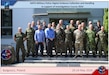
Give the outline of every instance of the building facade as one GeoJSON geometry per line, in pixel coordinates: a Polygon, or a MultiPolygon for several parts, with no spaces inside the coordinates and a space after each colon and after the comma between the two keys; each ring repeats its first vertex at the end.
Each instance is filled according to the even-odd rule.
{"type": "MultiPolygon", "coordinates": [[[[40,22],[46,21],[47,25],[50,22],[54,22],[52,21],[56,22],[57,25],[59,19],[63,19],[64,21],[64,25],[67,25],[68,24],[70,19],[73,19],[74,21],[78,20],[83,21],[86,23],[87,26],[88,22],[88,21],[92,21],[94,26],[95,25],[96,25],[97,20],[100,20],[102,25],[103,23],[103,21],[104,9],[96,9],[88,8],[90,9],[86,8],[88,9],[84,8],[81,9],[77,8],[72,8],[66,9],[68,8],[62,9],[55,8],[57,9],[53,8],[47,8],[49,9],[41,8],[34,8],[36,9],[29,8],[31,9],[27,8],[13,8],[12,11],[12,27],[11,32],[13,33],[9,35],[12,37],[7,36],[10,34],[2,34],[3,32],[2,30],[1,33],[1,42],[2,46],[3,44],[14,45],[15,47],[15,43],[13,39],[14,35],[17,31],[17,28],[21,26],[24,33],[27,27],[28,22],[30,22],[34,20],[36,24],[37,19],[38,20],[42,21],[40,22]]],[[[5,31],[4,29],[5,33],[9,32],[5,29],[5,31]]],[[[3,30],[3,26],[2,29],[3,30]]]]}

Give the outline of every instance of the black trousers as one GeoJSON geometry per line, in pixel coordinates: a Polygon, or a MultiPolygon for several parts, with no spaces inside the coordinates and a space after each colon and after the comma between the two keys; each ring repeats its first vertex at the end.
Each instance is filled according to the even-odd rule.
{"type": "Polygon", "coordinates": [[[42,42],[38,42],[38,44],[36,44],[36,57],[38,54],[39,46],[41,50],[40,51],[42,56],[43,54],[44,46],[42,42]]]}
{"type": "Polygon", "coordinates": [[[52,50],[54,43],[54,39],[52,42],[50,39],[46,39],[47,49],[47,54],[48,56],[52,56],[52,50]]]}

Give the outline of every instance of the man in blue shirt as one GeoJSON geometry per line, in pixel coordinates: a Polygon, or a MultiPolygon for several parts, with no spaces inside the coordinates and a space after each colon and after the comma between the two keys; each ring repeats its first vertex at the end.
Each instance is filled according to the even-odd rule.
{"type": "Polygon", "coordinates": [[[51,27],[51,23],[49,23],[48,26],[49,27],[45,29],[46,42],[47,46],[47,55],[51,57],[52,57],[52,49],[54,42],[55,36],[55,32],[51,27]]]}
{"type": "Polygon", "coordinates": [[[42,50],[40,51],[42,56],[43,56],[43,51],[45,39],[45,34],[43,30],[42,31],[42,26],[40,25],[38,25],[38,30],[36,30],[34,36],[36,47],[36,57],[38,54],[39,45],[41,48],[40,49],[42,50]]]}

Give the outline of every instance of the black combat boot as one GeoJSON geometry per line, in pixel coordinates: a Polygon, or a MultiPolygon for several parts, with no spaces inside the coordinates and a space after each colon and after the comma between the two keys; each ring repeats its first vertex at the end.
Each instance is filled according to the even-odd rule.
{"type": "Polygon", "coordinates": [[[29,57],[29,53],[27,53],[26,57],[29,57]]]}

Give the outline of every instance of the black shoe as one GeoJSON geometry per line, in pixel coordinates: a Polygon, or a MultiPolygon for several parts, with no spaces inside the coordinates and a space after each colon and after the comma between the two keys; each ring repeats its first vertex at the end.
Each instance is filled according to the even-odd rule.
{"type": "Polygon", "coordinates": [[[70,54],[70,58],[71,57],[74,55],[70,54]]]}
{"type": "Polygon", "coordinates": [[[88,54],[86,56],[88,59],[88,54]]]}
{"type": "Polygon", "coordinates": [[[53,57],[53,55],[48,55],[51,57],[53,57]]]}
{"type": "Polygon", "coordinates": [[[33,57],[36,55],[32,54],[32,58],[33,57]]]}
{"type": "Polygon", "coordinates": [[[50,57],[48,54],[47,57],[50,57]]]}
{"type": "Polygon", "coordinates": [[[79,56],[83,58],[83,55],[81,55],[79,56]]]}
{"type": "Polygon", "coordinates": [[[30,57],[29,56],[28,52],[26,57],[30,57]]]}
{"type": "Polygon", "coordinates": [[[37,57],[38,55],[36,52],[35,56],[37,57]]]}
{"type": "Polygon", "coordinates": [[[25,58],[22,58],[22,62],[24,62],[25,58]]]}
{"type": "Polygon", "coordinates": [[[19,63],[19,61],[16,61],[16,63],[19,63]]]}
{"type": "Polygon", "coordinates": [[[93,57],[96,57],[96,55],[93,55],[93,57]]]}
{"type": "Polygon", "coordinates": [[[66,58],[68,55],[65,55],[66,58]]]}
{"type": "Polygon", "coordinates": [[[58,54],[55,56],[58,57],[58,54]]]}
{"type": "Polygon", "coordinates": [[[41,55],[42,58],[44,55],[41,55]]]}
{"type": "Polygon", "coordinates": [[[96,57],[96,53],[94,51],[93,53],[93,57],[96,57]]]}
{"type": "Polygon", "coordinates": [[[62,57],[64,55],[59,55],[62,57]]]}
{"type": "Polygon", "coordinates": [[[38,56],[38,53],[34,54],[38,56]]]}
{"type": "Polygon", "coordinates": [[[103,57],[101,56],[103,55],[99,55],[99,58],[103,57]]]}
{"type": "Polygon", "coordinates": [[[38,55],[34,55],[37,57],[38,57],[38,55]]]}
{"type": "Polygon", "coordinates": [[[106,56],[104,57],[108,59],[108,55],[104,55],[106,56]]]}
{"type": "Polygon", "coordinates": [[[43,56],[43,53],[41,53],[41,56],[43,56]]]}

